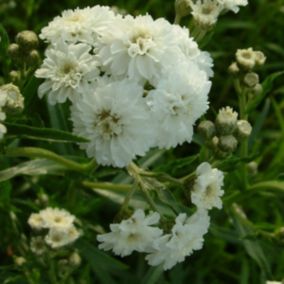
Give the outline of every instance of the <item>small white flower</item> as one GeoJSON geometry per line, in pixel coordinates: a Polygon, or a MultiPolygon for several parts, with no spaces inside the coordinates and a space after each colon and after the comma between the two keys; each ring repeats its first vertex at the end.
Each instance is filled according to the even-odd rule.
{"type": "MultiPolygon", "coordinates": [[[[23,110],[24,106],[24,98],[21,93],[19,89],[16,85],[9,83],[10,84],[6,84],[0,87],[0,97],[3,99],[0,99],[0,109],[4,106],[8,109],[12,111],[19,110],[23,110]]],[[[0,114],[0,118],[1,120],[1,116],[0,114]]]]}
{"type": "Polygon", "coordinates": [[[219,4],[217,0],[198,0],[195,2],[191,1],[191,7],[192,11],[191,13],[193,17],[197,24],[205,28],[208,28],[213,26],[217,21],[219,16],[222,11],[223,7],[219,4]]]}
{"type": "Polygon", "coordinates": [[[208,231],[210,223],[210,219],[208,215],[207,211],[201,210],[203,211],[198,211],[190,217],[183,213],[178,215],[175,221],[175,224],[172,229],[170,234],[165,235],[155,240],[149,254],[146,257],[148,264],[153,266],[162,265],[164,270],[168,270],[178,263],[183,262],[187,256],[191,255],[194,251],[199,250],[203,247],[204,238],[203,237],[208,231]]]}
{"type": "Polygon", "coordinates": [[[88,157],[96,157],[97,162],[103,165],[112,165],[118,167],[122,167],[126,166],[138,155],[142,156],[153,144],[155,129],[151,124],[151,117],[149,112],[147,115],[147,110],[143,95],[143,88],[137,84],[126,80],[108,83],[107,80],[98,84],[97,89],[92,89],[82,97],[83,99],[75,103],[72,108],[71,120],[73,121],[75,133],[90,140],[90,142],[81,144],[82,148],[86,149],[88,157]]]}
{"type": "Polygon", "coordinates": [[[28,223],[32,229],[36,230],[40,230],[44,228],[45,227],[45,223],[43,219],[39,213],[32,213],[29,218],[28,221],[28,223]]]}
{"type": "Polygon", "coordinates": [[[137,16],[136,18],[129,16],[126,17],[117,22],[117,26],[112,35],[107,34],[100,39],[101,44],[98,50],[99,57],[102,63],[112,75],[119,76],[119,75],[126,76],[128,75],[131,79],[140,80],[152,80],[161,73],[163,66],[167,65],[177,50],[174,37],[172,31],[172,27],[169,22],[163,19],[153,20],[151,16],[147,15],[145,16],[137,16]]]}
{"type": "Polygon", "coordinates": [[[154,240],[162,235],[162,230],[156,227],[151,226],[159,223],[160,215],[156,212],[151,212],[147,217],[142,209],[137,209],[134,213],[129,219],[125,220],[118,224],[111,224],[110,226],[111,232],[97,236],[97,239],[100,243],[99,248],[105,250],[112,250],[116,255],[125,256],[130,255],[134,251],[145,252],[151,247],[154,240]]]}
{"type": "Polygon", "coordinates": [[[224,192],[222,189],[224,176],[222,171],[217,170],[219,169],[212,168],[210,164],[205,162],[198,166],[196,171],[197,177],[194,184],[193,190],[191,194],[191,199],[193,204],[195,204],[198,208],[210,210],[214,207],[221,209],[222,207],[222,201],[220,197],[223,196],[224,192]]]}
{"type": "Polygon", "coordinates": [[[48,94],[48,99],[50,104],[54,104],[57,102],[61,103],[65,102],[67,98],[72,101],[76,100],[79,95],[80,97],[80,92],[84,92],[90,82],[95,81],[99,74],[97,66],[99,66],[94,56],[90,55],[91,48],[85,44],[72,44],[68,45],[61,41],[55,46],[46,50],[46,58],[40,68],[35,73],[35,77],[46,79],[40,86],[38,92],[40,99],[46,94],[48,94]]]}
{"type": "Polygon", "coordinates": [[[217,0],[223,7],[226,10],[230,10],[234,12],[235,13],[239,12],[239,6],[244,6],[248,5],[248,0],[217,0]]]}
{"type": "Polygon", "coordinates": [[[51,228],[45,238],[45,242],[52,248],[55,249],[68,245],[72,243],[80,237],[80,232],[72,225],[71,225],[67,227],[51,227],[51,228]]]}
{"type": "Polygon", "coordinates": [[[155,89],[149,92],[147,98],[147,103],[151,110],[154,120],[159,126],[156,135],[157,138],[156,145],[161,148],[167,148],[174,147],[185,142],[191,142],[193,134],[193,126],[198,118],[205,113],[208,108],[208,93],[212,84],[208,80],[207,74],[199,69],[197,65],[193,64],[183,64],[180,61],[179,65],[179,69],[168,70],[164,77],[162,77],[155,89]]]}
{"type": "Polygon", "coordinates": [[[40,211],[39,214],[43,222],[42,226],[44,227],[42,228],[66,228],[71,226],[75,220],[75,216],[71,214],[67,211],[63,209],[53,208],[49,207],[45,209],[40,211]]]}
{"type": "Polygon", "coordinates": [[[236,52],[235,57],[236,55],[236,60],[240,66],[246,69],[253,69],[256,64],[256,55],[253,49],[250,47],[251,48],[243,49],[238,49],[236,52]]]}
{"type": "Polygon", "coordinates": [[[112,25],[115,18],[114,14],[109,7],[101,6],[98,5],[91,8],[89,7],[83,9],[67,10],[63,11],[61,16],[58,16],[45,27],[41,30],[40,38],[45,40],[53,44],[57,43],[60,38],[69,43],[85,42],[94,46],[98,37],[112,25]]]}
{"type": "Polygon", "coordinates": [[[46,250],[46,246],[44,240],[41,236],[39,236],[31,238],[30,246],[30,250],[35,254],[38,255],[42,255],[46,250]]]}

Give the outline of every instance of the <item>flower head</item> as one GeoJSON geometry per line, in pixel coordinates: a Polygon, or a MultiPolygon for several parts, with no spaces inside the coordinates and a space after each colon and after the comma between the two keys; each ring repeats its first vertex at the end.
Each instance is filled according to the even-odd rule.
{"type": "Polygon", "coordinates": [[[178,263],[184,261],[187,256],[191,255],[194,251],[199,250],[203,247],[204,236],[207,232],[210,224],[210,219],[206,211],[202,210],[203,211],[198,211],[190,217],[183,213],[178,215],[175,220],[175,224],[172,228],[171,233],[163,236],[155,240],[149,253],[146,257],[149,265],[155,266],[159,265],[163,265],[163,269],[166,270],[171,268],[178,263]]]}
{"type": "Polygon", "coordinates": [[[118,167],[122,167],[126,166],[138,155],[143,155],[153,144],[155,128],[151,127],[151,118],[149,114],[147,115],[145,102],[143,98],[143,88],[137,84],[126,80],[108,83],[107,81],[102,83],[95,89],[84,95],[82,100],[78,101],[72,108],[72,120],[74,124],[74,132],[90,140],[90,142],[80,145],[86,150],[89,157],[95,157],[100,164],[105,165],[112,165],[118,167]]]}
{"type": "Polygon", "coordinates": [[[40,86],[38,92],[40,99],[46,94],[48,94],[48,99],[50,104],[54,104],[57,102],[61,103],[65,102],[67,98],[73,101],[86,89],[89,83],[97,79],[99,73],[98,68],[98,64],[94,56],[90,54],[91,49],[88,45],[80,43],[81,44],[72,44],[68,45],[62,41],[57,43],[56,47],[50,47],[46,52],[46,58],[40,68],[35,73],[36,77],[46,79],[40,86]]]}
{"type": "Polygon", "coordinates": [[[137,209],[134,213],[129,219],[125,220],[118,224],[111,224],[110,226],[111,232],[97,236],[97,240],[102,243],[99,246],[100,249],[108,250],[112,250],[117,255],[125,256],[129,255],[134,251],[144,252],[148,250],[151,246],[154,240],[162,235],[162,230],[158,228],[153,226],[158,223],[160,216],[156,211],[155,213],[151,212],[147,217],[142,209],[137,209]]]}
{"type": "Polygon", "coordinates": [[[196,169],[197,178],[196,178],[191,196],[192,203],[196,205],[198,208],[203,209],[209,210],[215,207],[221,209],[222,207],[222,202],[220,197],[225,193],[222,189],[224,176],[222,172],[217,169],[213,168],[206,161],[198,166],[197,171],[196,169]]]}

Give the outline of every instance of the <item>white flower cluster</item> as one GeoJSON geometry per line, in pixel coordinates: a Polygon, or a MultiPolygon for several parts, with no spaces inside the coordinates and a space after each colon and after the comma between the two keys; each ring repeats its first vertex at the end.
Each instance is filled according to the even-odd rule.
{"type": "Polygon", "coordinates": [[[202,210],[198,211],[190,217],[183,213],[178,215],[175,220],[175,223],[169,233],[163,234],[163,230],[154,226],[159,223],[160,215],[156,212],[151,212],[147,217],[142,209],[137,209],[129,219],[125,220],[118,224],[110,224],[111,232],[97,236],[97,239],[100,243],[99,248],[106,250],[112,250],[116,255],[125,256],[129,255],[134,251],[147,253],[146,258],[149,265],[155,266],[162,265],[164,270],[170,269],[176,264],[185,260],[185,257],[191,255],[193,251],[201,249],[203,245],[203,237],[208,231],[210,220],[206,210],[202,210]]]}
{"type": "Polygon", "coordinates": [[[239,6],[244,6],[248,5],[248,0],[189,0],[189,5],[191,9],[191,13],[196,23],[203,27],[208,28],[214,25],[217,21],[219,16],[225,12],[229,11],[233,11],[235,13],[239,12],[239,6]]]}
{"type": "Polygon", "coordinates": [[[45,79],[39,89],[39,96],[48,95],[49,104],[62,103],[68,99],[72,102],[71,113],[75,133],[88,139],[88,143],[80,144],[89,157],[95,157],[100,164],[121,167],[127,166],[137,155],[142,156],[150,147],[170,148],[186,142],[191,142],[195,121],[208,110],[208,95],[211,85],[210,78],[213,74],[212,69],[212,60],[209,54],[200,50],[194,40],[190,37],[188,29],[173,25],[164,19],[155,20],[149,15],[133,17],[129,15],[124,16],[114,13],[109,7],[95,6],[90,8],[65,11],[42,30],[40,37],[49,43],[44,62],[36,72],[36,77],[45,79]]]}
{"type": "Polygon", "coordinates": [[[111,232],[97,236],[97,239],[100,243],[99,248],[106,250],[112,250],[116,255],[125,256],[129,255],[134,251],[147,253],[146,258],[148,264],[153,266],[162,265],[165,270],[172,268],[176,264],[182,262],[196,250],[200,250],[203,246],[204,236],[208,231],[210,223],[210,218],[207,211],[215,207],[221,209],[222,205],[221,196],[225,193],[222,189],[223,183],[223,172],[211,167],[208,163],[204,162],[198,166],[196,171],[197,177],[195,181],[191,195],[192,203],[197,206],[197,211],[193,215],[189,217],[184,213],[179,214],[176,218],[170,232],[166,233],[156,226],[159,222],[160,216],[157,212],[151,212],[147,217],[142,209],[137,209],[130,218],[119,223],[110,225],[111,232]]]}
{"type": "Polygon", "coordinates": [[[63,209],[53,208],[49,207],[43,210],[38,213],[32,213],[28,219],[28,223],[33,230],[40,231],[46,229],[48,230],[48,232],[44,239],[46,244],[50,246],[50,247],[54,249],[63,247],[72,243],[80,237],[80,233],[74,225],[75,217],[67,211],[63,209]]]}

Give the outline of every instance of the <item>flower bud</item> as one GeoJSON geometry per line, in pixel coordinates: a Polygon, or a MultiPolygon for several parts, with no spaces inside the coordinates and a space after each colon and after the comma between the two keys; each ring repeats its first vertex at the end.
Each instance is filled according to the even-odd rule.
{"type": "Polygon", "coordinates": [[[7,128],[5,127],[6,126],[1,123],[0,124],[0,140],[2,140],[4,136],[7,132],[7,128]]]}
{"type": "Polygon", "coordinates": [[[238,143],[237,139],[232,135],[227,135],[225,136],[220,136],[219,139],[219,147],[221,151],[228,152],[234,152],[236,150],[238,143]]]}
{"type": "Polygon", "coordinates": [[[16,71],[17,70],[14,70],[10,71],[9,75],[10,79],[13,83],[18,82],[20,79],[20,72],[16,71]]]}
{"type": "Polygon", "coordinates": [[[14,261],[17,266],[21,266],[25,264],[26,263],[26,259],[23,257],[16,257],[15,256],[14,261]]]}
{"type": "Polygon", "coordinates": [[[77,252],[73,252],[70,256],[69,259],[69,263],[73,266],[75,267],[80,266],[81,262],[81,258],[79,254],[77,252]]]}
{"type": "Polygon", "coordinates": [[[35,66],[39,64],[40,60],[40,56],[38,51],[34,49],[35,50],[30,51],[27,58],[27,62],[32,65],[36,65],[35,66]]]}
{"type": "Polygon", "coordinates": [[[18,44],[14,43],[13,43],[9,45],[8,49],[8,53],[11,57],[12,59],[17,60],[20,56],[20,48],[18,44]]]}
{"type": "Polygon", "coordinates": [[[255,53],[252,48],[247,48],[249,49],[238,49],[236,53],[236,60],[239,65],[245,69],[252,69],[255,65],[256,64],[255,59],[255,53]]]}
{"type": "Polygon", "coordinates": [[[20,112],[23,110],[24,106],[24,98],[20,92],[19,88],[13,84],[9,83],[11,84],[7,84],[0,87],[0,95],[2,95],[6,96],[5,111],[12,112],[20,112]]]}
{"type": "Polygon", "coordinates": [[[252,90],[255,96],[256,95],[260,95],[262,93],[263,89],[262,85],[260,84],[256,84],[253,88],[252,90]]]}
{"type": "Polygon", "coordinates": [[[213,149],[217,149],[219,144],[219,138],[216,136],[214,136],[211,141],[211,142],[213,149]]]}
{"type": "Polygon", "coordinates": [[[37,35],[33,31],[25,30],[27,31],[23,31],[17,34],[16,38],[16,42],[21,48],[22,49],[26,51],[29,50],[35,49],[38,47],[39,43],[39,41],[37,35]]]}
{"type": "Polygon", "coordinates": [[[255,60],[256,64],[260,66],[264,64],[266,61],[266,57],[263,52],[259,51],[255,51],[254,54],[255,52],[255,60]]]}
{"type": "Polygon", "coordinates": [[[205,139],[209,139],[213,137],[215,135],[216,129],[215,131],[215,126],[213,122],[209,120],[205,120],[205,121],[200,122],[197,129],[201,136],[205,138],[205,139]]]}
{"type": "Polygon", "coordinates": [[[240,70],[237,63],[235,62],[231,63],[231,64],[228,68],[228,72],[231,74],[237,74],[240,70]]]}
{"type": "Polygon", "coordinates": [[[227,107],[220,109],[216,118],[215,124],[217,129],[217,132],[221,134],[222,135],[228,135],[233,133],[236,127],[238,114],[237,112],[233,111],[233,109],[227,106],[227,107]]]}
{"type": "Polygon", "coordinates": [[[181,18],[186,16],[190,14],[191,11],[190,2],[189,0],[176,0],[175,3],[175,9],[177,17],[181,18]]]}
{"type": "Polygon", "coordinates": [[[251,133],[252,129],[252,127],[250,123],[246,120],[238,120],[237,123],[237,134],[238,138],[243,139],[249,137],[251,133]]]}
{"type": "Polygon", "coordinates": [[[248,87],[252,88],[256,86],[258,83],[259,85],[259,77],[257,73],[253,72],[249,72],[248,74],[247,72],[244,78],[244,82],[248,87]]]}
{"type": "Polygon", "coordinates": [[[248,170],[251,175],[256,175],[258,172],[258,165],[255,161],[251,161],[251,162],[247,164],[247,166],[248,170]]]}

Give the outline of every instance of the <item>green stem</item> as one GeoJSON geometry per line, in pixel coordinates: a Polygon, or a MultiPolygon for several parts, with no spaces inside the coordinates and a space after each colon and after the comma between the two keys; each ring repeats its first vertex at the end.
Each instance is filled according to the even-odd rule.
{"type": "Polygon", "coordinates": [[[181,17],[176,13],[174,21],[174,24],[179,25],[181,20],[181,17]]]}
{"type": "Polygon", "coordinates": [[[90,162],[85,164],[81,164],[71,160],[67,159],[48,150],[40,148],[30,147],[21,147],[17,148],[8,148],[6,151],[6,156],[11,157],[20,157],[41,158],[46,158],[46,159],[54,161],[70,169],[75,171],[82,172],[89,170],[95,167],[96,166],[96,162],[97,161],[93,160],[90,162]]]}
{"type": "Polygon", "coordinates": [[[83,181],[82,184],[84,186],[90,188],[96,188],[105,190],[122,191],[127,191],[131,190],[133,186],[128,184],[119,184],[98,182],[83,181]]]}
{"type": "MultiPolygon", "coordinates": [[[[239,105],[240,119],[247,120],[248,116],[246,113],[247,97],[247,93],[245,89],[241,87],[240,81],[239,79],[235,79],[234,84],[235,89],[238,95],[239,105]]],[[[248,179],[248,174],[247,165],[244,163],[241,170],[242,172],[242,176],[244,189],[247,189],[249,184],[248,179]]],[[[243,158],[247,157],[248,153],[248,141],[247,139],[243,139],[240,146],[240,152],[241,158],[243,158]]]]}
{"type": "Polygon", "coordinates": [[[140,172],[141,170],[136,164],[132,163],[127,167],[128,173],[129,171],[130,176],[132,176],[145,196],[146,199],[150,206],[154,211],[158,211],[158,210],[150,194],[149,193],[148,188],[146,187],[144,182],[140,175],[140,172]]]}

